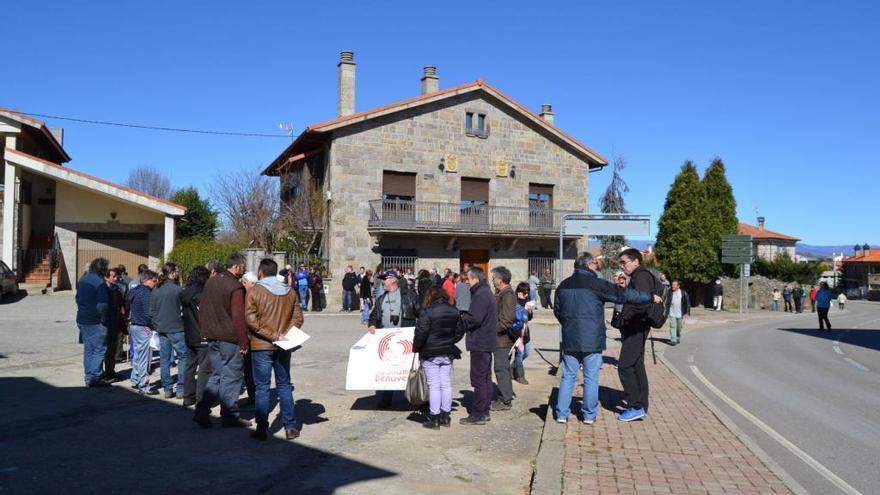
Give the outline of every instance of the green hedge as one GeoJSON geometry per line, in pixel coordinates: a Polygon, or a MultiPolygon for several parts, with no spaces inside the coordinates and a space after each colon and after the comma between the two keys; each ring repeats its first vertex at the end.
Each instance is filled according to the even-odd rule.
{"type": "Polygon", "coordinates": [[[218,241],[195,238],[191,239],[180,239],[175,242],[174,248],[169,255],[167,261],[177,264],[181,281],[185,282],[190,270],[198,266],[202,266],[211,259],[216,259],[225,264],[226,258],[232,254],[239,253],[244,249],[243,244],[218,242],[218,241]]]}

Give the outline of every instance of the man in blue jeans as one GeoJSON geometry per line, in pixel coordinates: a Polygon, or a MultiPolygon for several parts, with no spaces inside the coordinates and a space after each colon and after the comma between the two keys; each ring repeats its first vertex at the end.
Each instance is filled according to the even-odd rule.
{"type": "Polygon", "coordinates": [[[109,296],[108,288],[105,279],[109,271],[109,261],[104,258],[96,258],[90,264],[88,273],[78,281],[76,298],[77,308],[76,321],[83,341],[83,360],[85,385],[89,387],[106,387],[111,384],[103,378],[102,368],[107,348],[107,324],[109,296]]]}
{"type": "Polygon", "coordinates": [[[300,263],[298,268],[294,276],[294,281],[299,294],[299,299],[302,311],[307,311],[309,299],[309,289],[308,285],[309,273],[304,263],[300,263]]]}
{"type": "Polygon", "coordinates": [[[184,373],[187,355],[180,297],[182,290],[177,281],[179,276],[177,266],[173,263],[165,263],[162,268],[159,285],[152,292],[150,300],[150,318],[154,330],[159,333],[160,341],[160,372],[165,398],[174,398],[183,399],[184,373]],[[175,391],[175,381],[171,373],[171,365],[173,353],[177,357],[178,369],[175,391]]]}
{"type": "Polygon", "coordinates": [[[575,261],[575,272],[557,287],[553,308],[554,313],[562,328],[562,371],[555,413],[557,422],[566,424],[570,411],[572,394],[579,369],[583,365],[584,383],[584,398],[582,406],[582,419],[585,424],[592,425],[598,416],[599,394],[599,373],[602,362],[602,353],[606,348],[606,334],[604,304],[609,302],[618,304],[629,303],[641,304],[662,301],[659,296],[624,288],[600,278],[596,275],[597,263],[589,253],[582,253],[575,261]]]}
{"type": "Polygon", "coordinates": [[[290,372],[291,350],[283,350],[274,345],[275,341],[282,340],[292,327],[300,328],[303,323],[303,316],[297,292],[276,278],[277,266],[275,261],[267,258],[261,261],[258,271],[259,282],[247,292],[245,304],[245,318],[248,326],[252,367],[255,384],[255,417],[258,428],[250,435],[257,440],[267,440],[268,436],[271,377],[274,372],[281,417],[287,441],[297,438],[300,432],[296,422],[290,372]]]}

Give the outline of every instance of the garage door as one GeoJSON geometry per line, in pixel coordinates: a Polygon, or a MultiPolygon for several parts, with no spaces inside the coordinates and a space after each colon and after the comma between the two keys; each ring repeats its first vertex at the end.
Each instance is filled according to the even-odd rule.
{"type": "Polygon", "coordinates": [[[110,266],[125,265],[129,273],[136,273],[138,265],[147,263],[148,257],[148,233],[103,233],[83,232],[78,234],[77,261],[79,271],[83,270],[92,260],[98,257],[104,257],[110,261],[110,266]]]}

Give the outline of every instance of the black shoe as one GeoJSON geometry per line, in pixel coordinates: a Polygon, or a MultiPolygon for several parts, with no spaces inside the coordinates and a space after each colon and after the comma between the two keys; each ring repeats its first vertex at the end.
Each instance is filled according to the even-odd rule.
{"type": "Polygon", "coordinates": [[[223,428],[247,428],[251,426],[253,422],[240,418],[223,418],[222,423],[223,428]]]}
{"type": "Polygon", "coordinates": [[[490,408],[491,411],[502,411],[511,410],[512,406],[511,402],[506,402],[502,400],[496,400],[491,403],[490,408]]]}
{"type": "Polygon", "coordinates": [[[285,430],[285,436],[286,440],[291,441],[289,440],[294,440],[300,436],[300,430],[295,429],[285,430]]]}
{"type": "Polygon", "coordinates": [[[164,394],[164,396],[166,399],[175,398],[175,395],[176,396],[174,391],[165,391],[164,394]]]}
{"type": "Polygon", "coordinates": [[[250,437],[261,441],[266,441],[268,438],[267,431],[257,430],[250,433],[250,437]]]}
{"type": "Polygon", "coordinates": [[[206,416],[202,416],[198,415],[194,415],[193,420],[194,422],[204,429],[212,428],[213,424],[210,419],[206,416]]]}
{"type": "Polygon", "coordinates": [[[458,422],[462,425],[485,425],[488,419],[486,417],[470,415],[462,419],[458,422]]]}
{"type": "Polygon", "coordinates": [[[159,391],[155,389],[148,389],[145,393],[145,395],[154,396],[159,395],[159,391]]]}
{"type": "Polygon", "coordinates": [[[111,383],[102,379],[99,379],[95,381],[88,384],[88,388],[101,388],[110,387],[111,383]]]}
{"type": "Polygon", "coordinates": [[[422,425],[424,428],[433,429],[440,429],[439,415],[431,415],[429,414],[425,420],[422,425]]]}
{"type": "Polygon", "coordinates": [[[194,406],[197,402],[196,400],[188,399],[184,399],[183,403],[182,404],[183,407],[187,407],[194,406]]]}
{"type": "Polygon", "coordinates": [[[442,410],[439,416],[439,425],[443,427],[450,427],[451,423],[450,412],[444,412],[442,410]]]}

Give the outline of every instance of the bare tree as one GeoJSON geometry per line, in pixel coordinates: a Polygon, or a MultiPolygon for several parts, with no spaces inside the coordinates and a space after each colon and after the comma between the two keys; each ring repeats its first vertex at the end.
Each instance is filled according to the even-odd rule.
{"type": "MultiPolygon", "coordinates": [[[[614,160],[612,179],[604,194],[599,198],[599,205],[601,213],[629,213],[625,205],[624,196],[629,190],[628,186],[621,176],[621,171],[626,167],[626,160],[622,157],[617,156],[614,160]]],[[[625,246],[627,242],[625,236],[599,236],[602,253],[606,261],[611,260],[615,260],[621,248],[625,246]]]]}
{"type": "Polygon", "coordinates": [[[212,188],[212,201],[217,207],[223,220],[225,231],[267,250],[273,250],[279,236],[280,202],[279,187],[277,179],[261,175],[258,170],[239,170],[239,171],[222,175],[217,178],[212,188]]]}
{"type": "Polygon", "coordinates": [[[171,194],[171,183],[169,178],[159,170],[153,167],[145,165],[140,165],[129,173],[129,176],[125,184],[129,188],[163,199],[168,199],[171,194]]]}

